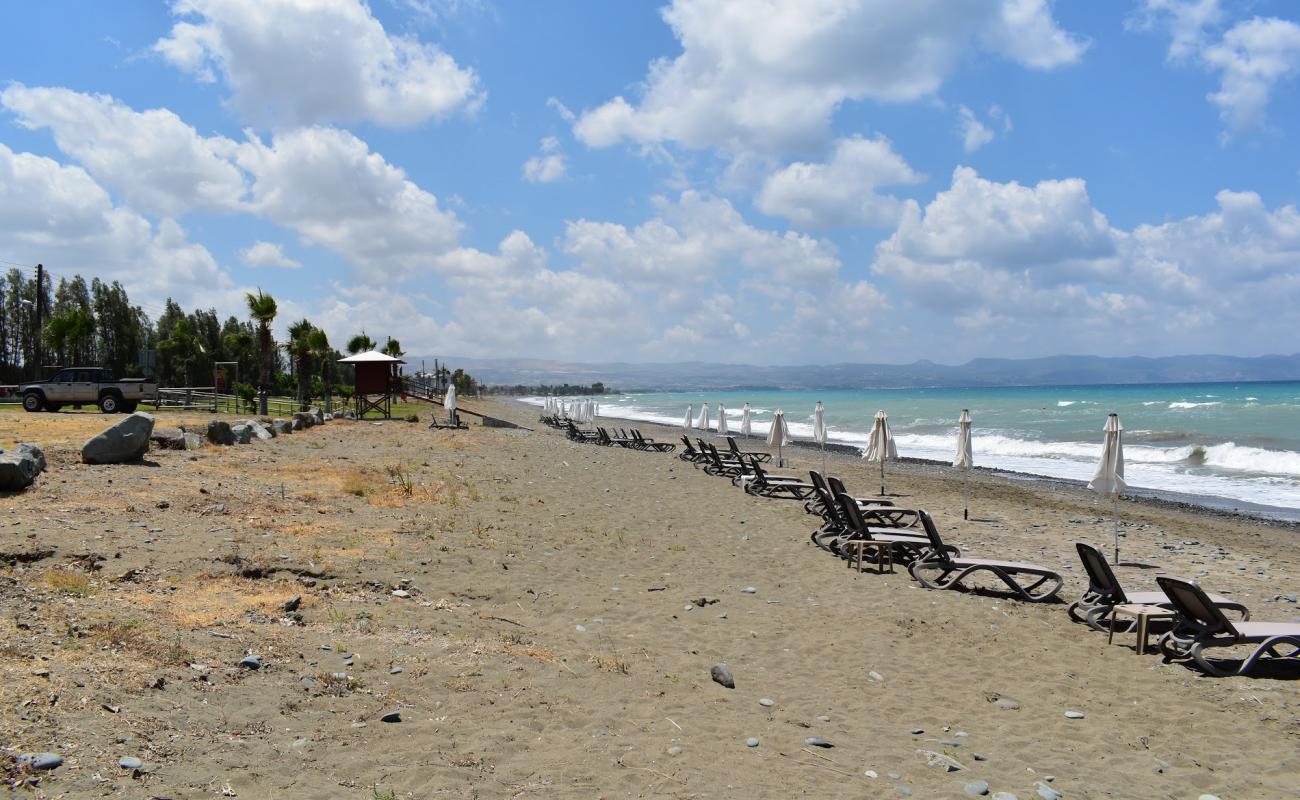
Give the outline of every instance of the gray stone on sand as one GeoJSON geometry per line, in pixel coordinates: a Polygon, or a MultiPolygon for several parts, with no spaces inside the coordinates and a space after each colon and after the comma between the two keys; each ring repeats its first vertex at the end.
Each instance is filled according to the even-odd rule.
{"type": "Polygon", "coordinates": [[[884,680],[883,675],[873,670],[874,671],[869,671],[868,676],[869,679],[876,682],[880,682],[884,680]]]}
{"type": "Polygon", "coordinates": [[[759,738],[750,736],[746,740],[746,746],[751,748],[755,748],[759,746],[759,738]]]}
{"type": "Polygon", "coordinates": [[[203,447],[204,438],[195,433],[185,432],[183,435],[183,450],[197,450],[203,447]]]}
{"type": "Polygon", "coordinates": [[[161,449],[170,450],[185,450],[185,433],[179,427],[160,427],[154,429],[150,437],[151,442],[161,449]]]}
{"type": "Polygon", "coordinates": [[[141,759],[134,757],[127,756],[119,759],[118,766],[124,769],[134,770],[138,770],[143,767],[143,763],[141,759]]]}
{"type": "Polygon", "coordinates": [[[905,785],[898,785],[894,788],[900,795],[905,796],[910,796],[913,794],[913,790],[909,787],[905,785]]]}
{"type": "Polygon", "coordinates": [[[135,412],[85,442],[81,452],[83,461],[88,464],[104,464],[121,463],[140,460],[148,450],[155,420],[153,416],[142,412],[135,412]]]}
{"type": "Polygon", "coordinates": [[[255,420],[245,420],[242,424],[249,426],[254,437],[260,440],[267,440],[275,438],[275,432],[260,422],[255,420]]]}
{"type": "Polygon", "coordinates": [[[240,660],[239,666],[247,669],[258,670],[263,666],[262,657],[258,655],[249,655],[240,660]]]}
{"type": "Polygon", "coordinates": [[[16,448],[16,452],[29,455],[34,460],[37,474],[45,471],[48,465],[43,449],[38,444],[25,442],[17,444],[16,448]]]}
{"type": "Polygon", "coordinates": [[[833,748],[834,744],[828,740],[818,736],[813,736],[805,738],[805,744],[810,746],[822,748],[833,748]]]}
{"type": "Polygon", "coordinates": [[[758,702],[760,706],[771,707],[775,705],[775,703],[772,699],[768,698],[759,698],[758,702]]]}
{"type": "Polygon", "coordinates": [[[1086,715],[1082,712],[1074,710],[1067,710],[1064,714],[1065,717],[1069,719],[1084,719],[1086,715]]]}
{"type": "Polygon", "coordinates": [[[680,746],[672,746],[667,749],[667,753],[671,755],[678,755],[684,752],[684,748],[680,746]]]}
{"type": "Polygon", "coordinates": [[[206,426],[206,430],[205,434],[208,441],[214,444],[225,446],[233,446],[236,442],[236,437],[230,424],[223,420],[209,420],[206,426]]]}
{"type": "Polygon", "coordinates": [[[1001,710],[1017,710],[1022,706],[1016,699],[1009,697],[1003,696],[998,698],[994,701],[994,705],[1001,710]]]}
{"type": "Polygon", "coordinates": [[[284,435],[293,433],[295,429],[290,421],[281,418],[277,418],[272,420],[270,428],[278,435],[284,435]]]}
{"type": "Polygon", "coordinates": [[[380,722],[391,723],[396,723],[401,722],[400,710],[394,710],[383,714],[380,718],[380,722]]]}
{"type": "Polygon", "coordinates": [[[735,684],[734,677],[727,664],[716,664],[711,669],[711,677],[713,681],[729,689],[735,689],[735,684]]]}
{"type": "Polygon", "coordinates": [[[965,766],[955,759],[945,754],[929,750],[919,749],[916,752],[924,758],[928,766],[933,766],[941,768],[948,772],[952,772],[966,769],[965,766]]]}
{"type": "Polygon", "coordinates": [[[0,491],[20,491],[30,486],[34,481],[37,473],[36,462],[30,454],[15,452],[2,452],[0,456],[0,491]]]}
{"type": "Polygon", "coordinates": [[[975,780],[967,783],[962,787],[965,794],[975,797],[982,796],[989,794],[990,788],[987,782],[982,780],[975,780]]]}
{"type": "Polygon", "coordinates": [[[1036,790],[1038,795],[1041,800],[1059,800],[1061,795],[1045,783],[1039,782],[1036,786],[1036,790]]]}
{"type": "Polygon", "coordinates": [[[237,444],[248,444],[252,441],[253,433],[252,428],[246,424],[240,423],[231,426],[231,431],[237,444]]]}
{"type": "Polygon", "coordinates": [[[19,765],[32,770],[49,770],[57,768],[63,764],[63,759],[57,753],[25,753],[18,756],[16,760],[19,765]]]}

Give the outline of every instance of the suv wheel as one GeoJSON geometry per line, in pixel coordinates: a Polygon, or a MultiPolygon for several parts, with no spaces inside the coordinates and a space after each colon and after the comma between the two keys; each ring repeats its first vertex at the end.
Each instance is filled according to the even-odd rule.
{"type": "Polygon", "coordinates": [[[44,410],[45,404],[44,399],[38,392],[31,392],[23,396],[23,407],[26,412],[39,412],[44,410]]]}
{"type": "Polygon", "coordinates": [[[119,398],[113,394],[106,394],[100,398],[98,405],[101,412],[107,414],[118,413],[120,404],[119,398]]]}

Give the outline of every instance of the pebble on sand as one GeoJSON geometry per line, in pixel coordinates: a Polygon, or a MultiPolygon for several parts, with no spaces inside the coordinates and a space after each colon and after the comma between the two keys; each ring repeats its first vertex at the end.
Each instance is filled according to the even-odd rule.
{"type": "Polygon", "coordinates": [[[239,661],[239,666],[248,669],[255,670],[259,670],[263,665],[262,657],[258,655],[248,655],[239,661]]]}
{"type": "Polygon", "coordinates": [[[118,766],[123,769],[134,770],[138,770],[143,767],[143,763],[141,759],[127,756],[119,759],[118,766]]]}
{"type": "Polygon", "coordinates": [[[964,793],[973,797],[983,796],[989,794],[989,786],[987,782],[982,780],[977,780],[966,783],[963,788],[964,793]]]}
{"type": "Polygon", "coordinates": [[[1082,712],[1074,710],[1069,710],[1065,712],[1064,716],[1069,719],[1081,719],[1085,718],[1085,714],[1082,712]]]}
{"type": "Polygon", "coordinates": [[[729,689],[735,689],[735,684],[734,677],[726,664],[716,664],[711,669],[711,677],[713,681],[729,689]]]}
{"type": "Polygon", "coordinates": [[[770,707],[775,705],[775,703],[772,699],[768,698],[762,698],[758,700],[759,705],[766,707],[770,707]]]}
{"type": "Polygon", "coordinates": [[[681,754],[684,750],[684,748],[680,746],[672,746],[667,749],[668,754],[673,755],[677,755],[681,754]]]}
{"type": "Polygon", "coordinates": [[[401,715],[399,710],[394,710],[383,714],[380,718],[380,722],[391,723],[396,723],[401,722],[401,715]]]}
{"type": "Polygon", "coordinates": [[[55,753],[27,753],[21,755],[16,759],[19,765],[24,766],[33,770],[51,770],[63,765],[63,758],[55,753]]]}
{"type": "Polygon", "coordinates": [[[746,747],[754,748],[759,746],[759,741],[757,737],[752,737],[752,736],[746,739],[746,747]]]}
{"type": "Polygon", "coordinates": [[[812,736],[805,739],[805,744],[811,746],[822,748],[830,748],[835,747],[833,743],[821,737],[816,736],[812,736]]]}
{"type": "Polygon", "coordinates": [[[879,682],[884,680],[884,676],[874,670],[868,672],[868,678],[873,681],[879,682]]]}

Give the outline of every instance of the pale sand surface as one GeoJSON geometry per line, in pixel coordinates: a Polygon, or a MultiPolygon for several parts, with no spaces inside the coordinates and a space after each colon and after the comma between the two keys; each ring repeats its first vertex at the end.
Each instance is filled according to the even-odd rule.
{"type": "MultiPolygon", "coordinates": [[[[1297,670],[1262,678],[1214,678],[1133,651],[1131,636],[1107,638],[1069,621],[1063,603],[1034,606],[992,595],[925,591],[905,574],[858,574],[807,542],[817,522],[795,502],[757,499],[670,456],[575,444],[535,423],[536,410],[504,401],[467,401],[470,407],[538,427],[537,431],[429,431],[422,424],[338,422],[249,447],[151,453],[144,465],[91,467],[77,463],[77,447],[110,420],[95,414],[28,415],[0,411],[0,448],[24,439],[44,443],[52,466],[31,491],[0,497],[0,741],[4,754],[56,750],[66,764],[22,792],[34,797],[322,798],[429,797],[899,797],[961,797],[968,780],[1031,799],[1044,775],[1064,798],[1295,797],[1300,774],[1297,670]],[[918,749],[947,753],[967,768],[953,774],[926,764],[918,749]],[[708,670],[722,661],[736,674],[734,691],[711,682],[708,670]],[[144,759],[141,776],[116,767],[122,755],[144,759]],[[265,659],[257,673],[234,666],[249,651],[265,659]],[[301,594],[300,625],[279,608],[301,594]],[[809,735],[833,741],[832,750],[805,747],[809,735]],[[1018,711],[995,707],[998,695],[1019,701],[1018,711]],[[379,721],[399,708],[401,723],[379,721]]],[[[961,522],[961,486],[951,469],[891,464],[887,482],[897,501],[926,507],[967,555],[1032,560],[1065,571],[1067,601],[1084,588],[1073,544],[1079,538],[1109,547],[1109,507],[1077,488],[977,475],[970,523],[961,522]]],[[[1257,620],[1292,620],[1300,607],[1269,598],[1298,591],[1296,528],[1126,501],[1124,559],[1191,577],[1250,605],[1257,620]]],[[[874,472],[853,459],[833,455],[831,469],[862,495],[873,490],[874,472]]],[[[1120,576],[1131,589],[1154,589],[1155,568],[1121,567],[1120,576]]],[[[797,470],[820,465],[815,453],[793,453],[797,470]]],[[[649,435],[675,440],[680,431],[640,426],[649,435]]]]}

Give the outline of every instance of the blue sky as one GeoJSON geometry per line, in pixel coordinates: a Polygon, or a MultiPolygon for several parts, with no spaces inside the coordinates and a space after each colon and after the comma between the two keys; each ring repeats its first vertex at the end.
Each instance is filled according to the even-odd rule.
{"type": "Polygon", "coordinates": [[[1294,3],[1218,0],[888,2],[884,0],[675,0],[667,4],[450,0],[181,0],[177,2],[7,4],[0,17],[12,35],[0,55],[0,261],[120,280],[154,314],[167,298],[241,314],[243,292],[261,286],[280,300],[283,322],[306,315],[339,341],[362,328],[424,354],[644,361],[700,359],[764,363],[959,361],[986,355],[1229,353],[1247,355],[1300,350],[1300,155],[1296,80],[1300,67],[1300,15],[1294,3]]]}

